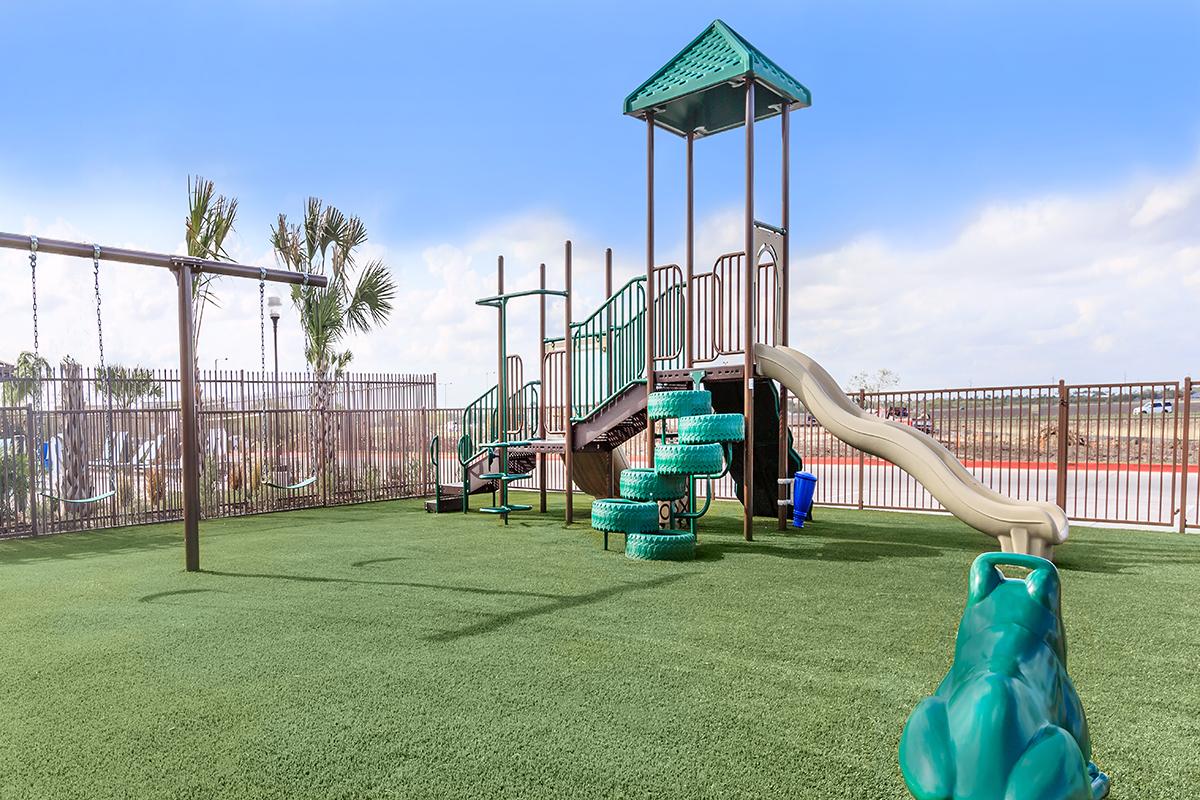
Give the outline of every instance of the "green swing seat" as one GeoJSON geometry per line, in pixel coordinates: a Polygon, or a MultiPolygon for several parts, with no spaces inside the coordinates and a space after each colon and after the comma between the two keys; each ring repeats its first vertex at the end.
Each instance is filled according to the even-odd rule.
{"type": "Polygon", "coordinates": [[[309,486],[316,482],[317,478],[315,475],[304,479],[294,484],[280,484],[267,479],[262,480],[263,484],[269,487],[282,490],[291,491],[298,490],[309,486]]]}
{"type": "Polygon", "coordinates": [[[86,505],[96,503],[111,498],[116,494],[115,490],[110,490],[91,497],[75,499],[57,496],[48,492],[41,492],[42,496],[53,501],[58,502],[77,505],[86,505]]]}

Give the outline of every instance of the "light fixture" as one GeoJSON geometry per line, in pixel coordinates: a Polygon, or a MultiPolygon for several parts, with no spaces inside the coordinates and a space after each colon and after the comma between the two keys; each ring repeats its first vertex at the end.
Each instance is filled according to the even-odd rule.
{"type": "Polygon", "coordinates": [[[281,315],[282,299],[277,295],[272,294],[268,297],[267,302],[271,319],[277,321],[281,315]]]}

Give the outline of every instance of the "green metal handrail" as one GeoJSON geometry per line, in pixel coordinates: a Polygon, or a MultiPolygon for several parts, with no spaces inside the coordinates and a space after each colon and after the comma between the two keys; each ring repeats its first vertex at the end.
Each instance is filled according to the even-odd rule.
{"type": "Polygon", "coordinates": [[[434,481],[435,511],[441,512],[441,492],[440,473],[439,450],[439,444],[440,436],[435,434],[430,441],[429,453],[434,481]]]}
{"type": "Polygon", "coordinates": [[[644,329],[646,277],[642,276],[629,280],[583,321],[572,325],[571,335],[574,354],[571,415],[573,419],[584,418],[610,398],[644,376],[645,348],[644,329]]]}
{"type": "MultiPolygon", "coordinates": [[[[582,420],[633,384],[645,381],[645,290],[646,276],[632,278],[585,320],[572,324],[572,342],[574,352],[572,420],[582,420]]],[[[655,299],[656,318],[657,368],[682,368],[684,364],[685,290],[681,283],[670,287],[655,299]]],[[[544,340],[549,344],[561,342],[563,337],[544,340]]]]}
{"type": "MultiPolygon", "coordinates": [[[[499,416],[496,399],[498,392],[498,386],[493,386],[464,408],[462,420],[463,435],[470,437],[470,441],[477,443],[495,441],[504,438],[499,430],[499,416]]],[[[511,394],[508,408],[517,412],[508,414],[510,424],[519,420],[519,424],[504,433],[523,439],[531,438],[537,434],[540,411],[539,397],[540,381],[530,381],[511,394]]],[[[482,452],[483,448],[477,446],[474,453],[482,452]]]]}

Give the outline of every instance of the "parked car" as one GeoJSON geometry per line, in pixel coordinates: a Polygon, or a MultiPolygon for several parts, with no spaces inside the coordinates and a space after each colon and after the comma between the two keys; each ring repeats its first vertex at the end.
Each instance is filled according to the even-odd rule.
{"type": "Polygon", "coordinates": [[[1144,403],[1139,407],[1133,410],[1134,415],[1146,414],[1173,413],[1173,403],[1169,400],[1151,400],[1144,403]]]}

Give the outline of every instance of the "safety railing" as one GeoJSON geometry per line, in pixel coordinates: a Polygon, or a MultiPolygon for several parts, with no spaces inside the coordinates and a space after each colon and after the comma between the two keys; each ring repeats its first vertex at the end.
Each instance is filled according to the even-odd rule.
{"type": "Polygon", "coordinates": [[[686,288],[683,273],[678,265],[671,264],[656,268],[653,273],[655,284],[655,312],[654,316],[655,334],[655,369],[682,369],[685,365],[684,345],[686,333],[686,288]]]}
{"type": "MultiPolygon", "coordinates": [[[[583,321],[571,324],[574,354],[572,418],[583,419],[645,376],[646,277],[640,276],[628,281],[583,321]]],[[[656,268],[654,275],[656,290],[655,305],[656,367],[662,369],[682,368],[684,364],[686,294],[681,269],[673,264],[656,268]]],[[[562,338],[548,338],[545,342],[552,348],[545,354],[548,405],[557,406],[559,400],[565,401],[557,382],[565,379],[565,357],[561,348],[562,338]]],[[[561,432],[563,425],[556,419],[552,426],[556,432],[561,432]]]]}
{"type": "MultiPolygon", "coordinates": [[[[644,375],[645,359],[645,277],[637,277],[627,282],[584,320],[572,325],[572,343],[574,349],[572,418],[583,418],[644,375]]],[[[563,350],[556,350],[547,354],[548,359],[563,350]]],[[[549,344],[558,345],[562,340],[548,340],[549,344]]]]}
{"type": "MultiPolygon", "coordinates": [[[[501,438],[501,432],[499,428],[498,398],[498,385],[493,385],[465,407],[462,417],[462,433],[469,436],[471,441],[477,445],[482,442],[495,441],[501,438]]],[[[506,380],[509,386],[522,387],[523,368],[520,356],[508,356],[506,363],[506,380]]],[[[518,418],[519,414],[513,414],[514,409],[511,397],[507,413],[509,419],[518,418]]],[[[519,394],[518,390],[512,393],[514,397],[519,394]]]]}
{"type": "MultiPolygon", "coordinates": [[[[543,395],[545,430],[547,436],[564,435],[567,420],[566,405],[566,351],[562,349],[551,349],[544,354],[543,369],[546,384],[542,387],[543,395]]],[[[561,338],[554,343],[561,343],[561,338]]]]}
{"type": "MultiPolygon", "coordinates": [[[[506,408],[506,429],[504,438],[511,441],[533,438],[537,435],[540,406],[540,381],[530,381],[510,394],[506,408]]],[[[500,422],[497,404],[498,386],[493,386],[473,401],[462,411],[460,435],[467,435],[478,451],[484,443],[500,440],[500,422]]],[[[510,368],[510,375],[515,374],[510,368]]]]}
{"type": "MultiPolygon", "coordinates": [[[[742,252],[726,253],[716,260],[711,272],[692,275],[692,293],[694,307],[692,341],[693,362],[700,364],[712,362],[744,352],[742,324],[745,286],[744,274],[745,256],[742,252]]],[[[755,284],[755,338],[758,343],[775,344],[777,272],[773,261],[766,260],[758,263],[755,284]]]]}

